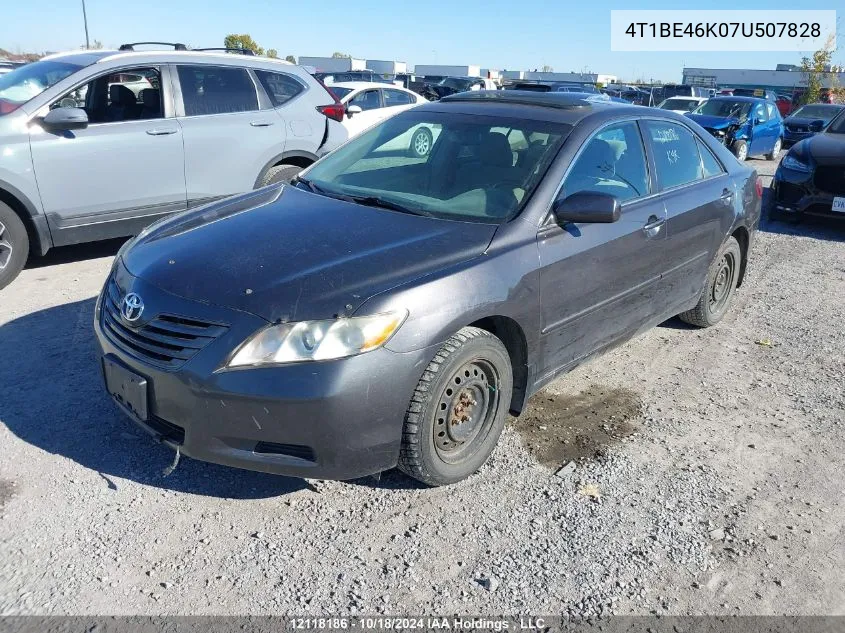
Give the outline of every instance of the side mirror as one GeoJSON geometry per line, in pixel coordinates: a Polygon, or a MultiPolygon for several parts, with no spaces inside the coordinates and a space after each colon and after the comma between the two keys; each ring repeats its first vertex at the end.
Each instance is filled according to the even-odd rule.
{"type": "Polygon", "coordinates": [[[608,194],[590,191],[582,191],[573,194],[563,199],[556,200],[553,206],[553,211],[557,224],[562,225],[569,223],[610,223],[618,221],[621,216],[621,207],[618,199],[608,194]]]}
{"type": "Polygon", "coordinates": [[[87,128],[89,122],[87,114],[83,109],[75,107],[60,107],[52,110],[44,117],[39,121],[42,127],[50,131],[62,131],[83,129],[87,128]]]}
{"type": "Polygon", "coordinates": [[[813,120],[809,125],[809,131],[816,133],[821,132],[824,127],[824,120],[813,120]]]}
{"type": "Polygon", "coordinates": [[[346,107],[346,113],[349,118],[352,118],[353,115],[362,113],[363,111],[361,107],[356,105],[346,107]]]}

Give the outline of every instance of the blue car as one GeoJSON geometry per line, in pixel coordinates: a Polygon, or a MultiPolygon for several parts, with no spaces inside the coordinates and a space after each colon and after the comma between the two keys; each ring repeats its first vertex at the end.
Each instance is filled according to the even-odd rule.
{"type": "Polygon", "coordinates": [[[771,161],[780,153],[784,131],[783,120],[775,104],[763,98],[748,97],[718,96],[709,99],[691,113],[685,115],[700,125],[731,150],[740,162],[751,156],[764,156],[771,161]]]}
{"type": "Polygon", "coordinates": [[[802,106],[784,120],[784,147],[788,147],[823,130],[838,113],[845,109],[845,105],[816,103],[802,106]]]}

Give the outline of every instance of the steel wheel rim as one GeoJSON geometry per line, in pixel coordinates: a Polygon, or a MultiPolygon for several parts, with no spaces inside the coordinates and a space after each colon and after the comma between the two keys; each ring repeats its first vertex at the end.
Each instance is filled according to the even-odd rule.
{"type": "Polygon", "coordinates": [[[8,233],[4,224],[0,221],[0,270],[4,270],[10,261],[14,249],[8,238],[8,233]]]}
{"type": "Polygon", "coordinates": [[[725,253],[720,260],[717,270],[710,292],[710,300],[709,305],[711,313],[717,313],[724,308],[730,295],[731,290],[736,271],[736,263],[735,259],[731,253],[725,253]]]}
{"type": "Polygon", "coordinates": [[[423,132],[418,132],[414,138],[414,150],[416,154],[423,155],[427,154],[430,148],[430,144],[428,139],[428,135],[423,132]]]}
{"type": "Polygon", "coordinates": [[[499,392],[500,382],[499,374],[493,364],[483,359],[476,359],[462,365],[457,371],[452,373],[438,400],[433,427],[433,440],[435,449],[440,459],[447,463],[457,463],[474,454],[489,433],[494,423],[499,406],[500,396],[499,392]]]}

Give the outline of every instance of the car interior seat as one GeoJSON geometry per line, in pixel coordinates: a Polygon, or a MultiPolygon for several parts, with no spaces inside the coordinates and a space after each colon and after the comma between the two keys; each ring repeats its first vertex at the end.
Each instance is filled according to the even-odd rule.
{"type": "Polygon", "coordinates": [[[138,100],[134,92],[125,86],[118,84],[113,84],[109,86],[109,103],[106,115],[107,121],[120,121],[136,119],[140,109],[138,104],[138,100]]]}

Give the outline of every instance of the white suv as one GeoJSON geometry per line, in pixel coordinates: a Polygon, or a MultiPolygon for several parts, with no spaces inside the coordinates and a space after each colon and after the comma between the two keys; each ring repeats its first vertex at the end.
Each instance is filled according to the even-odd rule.
{"type": "Polygon", "coordinates": [[[185,50],[180,44],[172,51],[136,51],[126,44],[121,51],[87,51],[53,55],[0,76],[0,289],[9,283],[21,270],[30,251],[43,255],[50,247],[135,234],[159,217],[291,177],[345,140],[343,105],[303,68],[279,60],[250,56],[185,50]]]}

